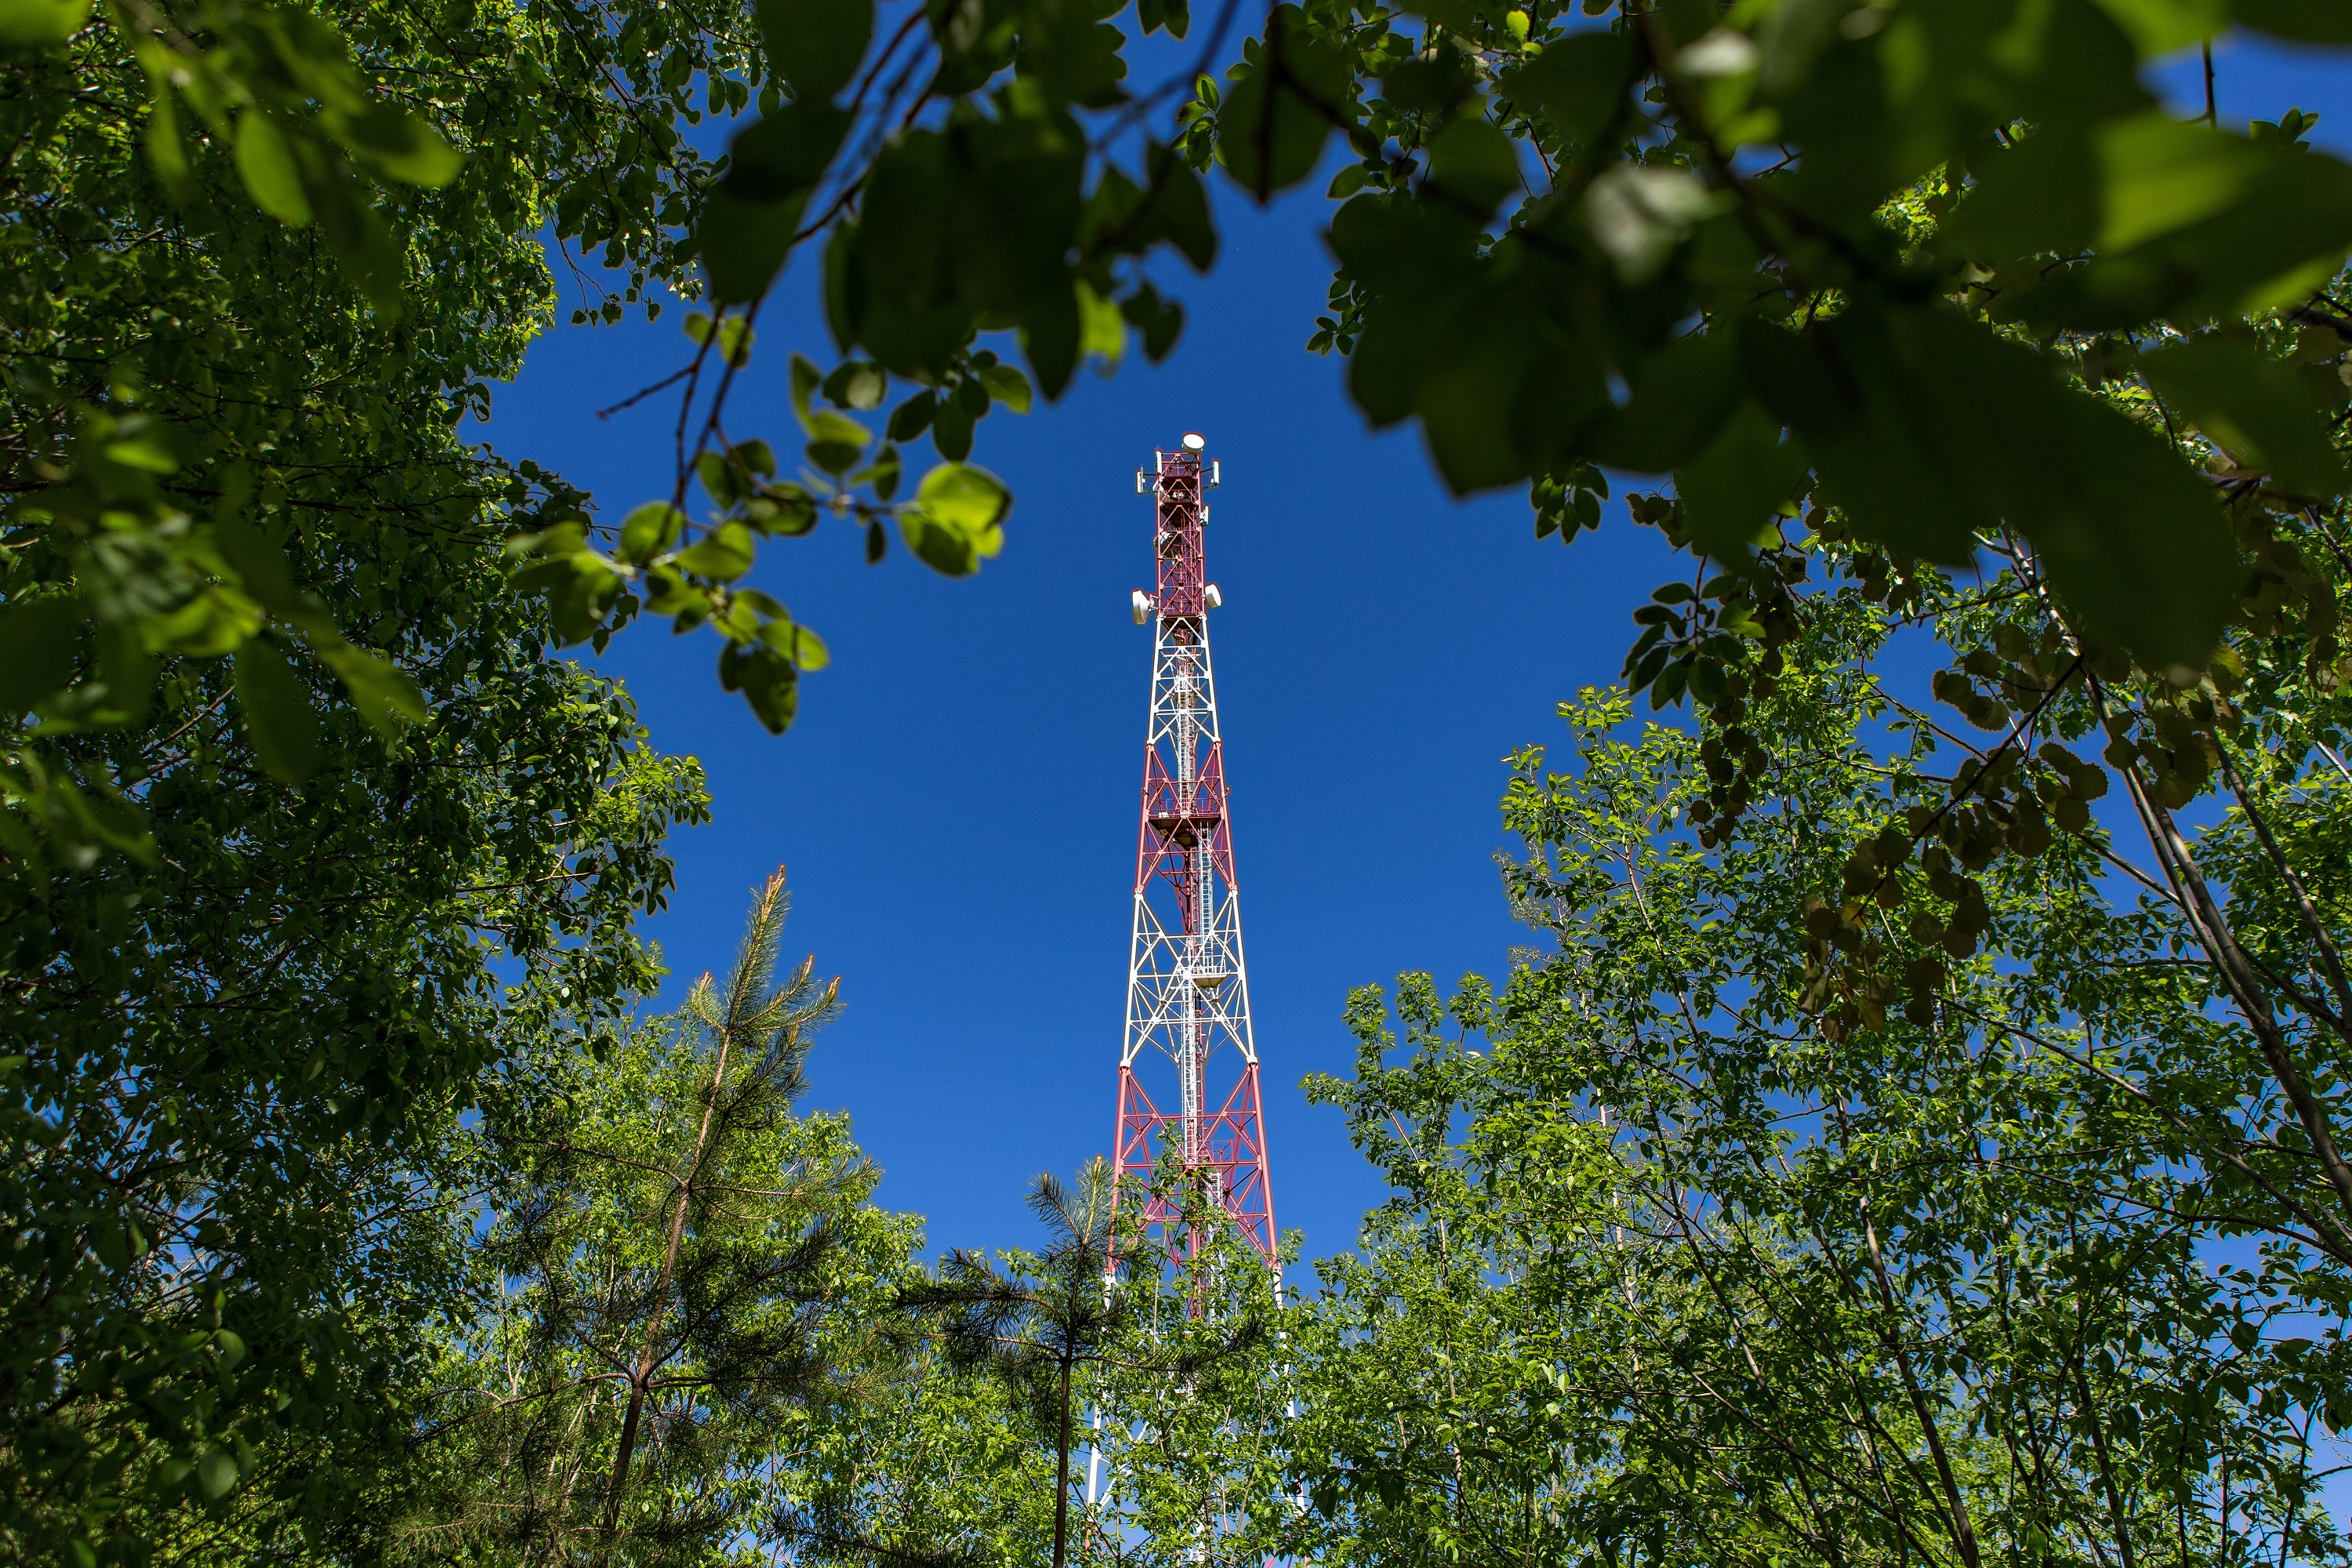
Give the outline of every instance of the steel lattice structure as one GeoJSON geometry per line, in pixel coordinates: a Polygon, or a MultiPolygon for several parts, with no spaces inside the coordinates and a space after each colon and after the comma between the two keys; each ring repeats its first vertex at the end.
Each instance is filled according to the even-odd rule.
{"type": "MultiPolygon", "coordinates": [[[[1138,470],[1138,490],[1154,498],[1155,591],[1132,595],[1135,619],[1154,625],[1154,654],[1137,861],[1127,1015],[1120,1062],[1114,1157],[1118,1174],[1150,1180],[1167,1153],[1225,1211],[1270,1266],[1276,1263],[1276,1242],[1255,1045],[1251,1022],[1226,783],[1209,645],[1208,615],[1222,600],[1204,573],[1205,489],[1217,482],[1217,466],[1202,457],[1203,439],[1189,433],[1176,451],[1156,451],[1151,470],[1138,470]]],[[[1144,1219],[1150,1231],[1179,1258],[1199,1249],[1205,1238],[1180,1228],[1178,1205],[1164,1194],[1154,1197],[1144,1219]]]]}

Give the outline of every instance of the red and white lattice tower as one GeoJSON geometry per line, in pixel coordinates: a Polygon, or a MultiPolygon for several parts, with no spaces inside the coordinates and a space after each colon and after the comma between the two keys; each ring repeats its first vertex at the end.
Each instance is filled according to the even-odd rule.
{"type": "MultiPolygon", "coordinates": [[[[1138,489],[1154,500],[1155,590],[1132,595],[1133,618],[1154,626],[1154,657],[1139,826],[1127,1013],[1119,1070],[1115,1159],[1118,1175],[1150,1181],[1163,1154],[1172,1152],[1185,1175],[1202,1185],[1270,1266],[1277,1258],[1256,1049],[1252,1030],[1225,777],[1210,654],[1207,616],[1222,600],[1204,573],[1205,489],[1218,482],[1217,465],[1203,458],[1203,437],[1187,433],[1175,451],[1156,451],[1152,469],[1138,471],[1138,489]]],[[[1173,1256],[1188,1256],[1205,1240],[1198,1234],[1177,1235],[1179,1203],[1163,1194],[1151,1199],[1145,1224],[1173,1256]]]]}

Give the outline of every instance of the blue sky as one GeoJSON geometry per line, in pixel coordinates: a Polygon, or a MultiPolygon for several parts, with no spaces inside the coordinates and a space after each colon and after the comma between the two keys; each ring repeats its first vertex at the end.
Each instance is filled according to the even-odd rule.
{"type": "MultiPolygon", "coordinates": [[[[1108,1151],[1122,1010],[1150,634],[1129,622],[1128,593],[1150,582],[1149,503],[1134,494],[1132,469],[1195,428],[1224,467],[1207,550],[1226,602],[1213,626],[1277,1218],[1316,1257],[1346,1247],[1380,1188],[1331,1110],[1307,1107],[1297,1085],[1307,1073],[1350,1071],[1355,1046],[1339,1023],[1346,991],[1407,968],[1500,974],[1509,945],[1528,940],[1506,911],[1492,856],[1508,847],[1496,808],[1510,749],[1556,737],[1555,702],[1614,677],[1633,630],[1628,616],[1672,571],[1661,544],[1613,504],[1605,528],[1569,547],[1535,540],[1523,494],[1450,499],[1410,430],[1371,434],[1343,395],[1344,362],[1304,352],[1329,279],[1319,181],[1264,212],[1216,187],[1223,254],[1210,279],[1171,274],[1189,324],[1171,362],[1081,376],[1059,405],[984,421],[973,454],[1016,490],[1004,552],[975,579],[948,582],[898,551],[872,570],[845,523],[769,546],[753,578],[828,639],[834,665],[805,681],[796,727],[772,739],[715,679],[716,638],[632,627],[600,663],[629,682],[659,746],[704,760],[716,820],[672,837],[679,883],[669,910],[647,924],[675,971],[668,996],[731,954],[753,884],[783,863],[795,898],[786,951],[840,976],[847,1011],[817,1047],[811,1106],[846,1109],[884,1175],[882,1202],[927,1215],[933,1247],[1013,1245],[1034,1233],[1020,1203],[1028,1178],[1108,1151]]],[[[667,491],[675,404],[659,397],[603,423],[593,415],[683,363],[676,309],[658,321],[547,332],[482,432],[510,458],[532,457],[593,491],[608,512],[667,491]]],[[[2352,59],[2225,46],[2217,54],[2223,122],[2322,110],[2319,142],[2352,150],[2352,59]]],[[[785,442],[784,358],[794,347],[833,363],[803,268],[780,284],[729,426],[785,442]]],[[[2167,92],[2202,107],[2193,56],[2164,71],[2167,92]]]]}

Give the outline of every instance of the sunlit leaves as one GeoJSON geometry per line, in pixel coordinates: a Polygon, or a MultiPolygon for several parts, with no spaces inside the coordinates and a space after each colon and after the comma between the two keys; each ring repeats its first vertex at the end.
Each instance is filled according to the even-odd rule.
{"type": "Polygon", "coordinates": [[[950,461],[926,473],[910,505],[900,513],[900,525],[908,545],[923,562],[949,576],[969,575],[1003,549],[1002,521],[1013,504],[1010,492],[993,475],[970,465],[950,461]]]}

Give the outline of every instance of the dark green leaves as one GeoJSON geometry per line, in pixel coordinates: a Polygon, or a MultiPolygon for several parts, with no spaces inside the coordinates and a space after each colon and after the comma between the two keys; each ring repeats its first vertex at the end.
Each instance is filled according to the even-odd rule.
{"type": "Polygon", "coordinates": [[[2095,637],[2121,645],[2148,664],[2199,666],[2210,655],[2228,612],[2235,582],[2230,538],[2210,489],[2163,443],[2102,402],[2065,387],[2036,353],[1939,310],[1852,311],[1799,336],[1756,325],[1746,332],[1746,356],[1776,415],[1805,439],[1828,500],[1844,509],[1860,532],[1913,556],[1948,563],[1969,559],[1979,539],[2012,528],[2034,547],[2050,579],[2075,606],[2095,637]]]}
{"type": "Polygon", "coordinates": [[[2299,297],[2331,275],[2352,243],[2352,165],[2279,142],[2263,143],[2151,110],[2092,127],[2063,125],[2047,129],[1977,164],[1979,184],[1955,213],[1942,243],[1949,251],[1992,264],[2035,254],[2091,255],[2086,262],[1997,301],[1999,310],[2041,325],[2096,331],[2124,327],[2168,313],[2186,322],[2261,309],[2299,297]]]}
{"type": "Polygon", "coordinates": [[[1220,155],[1235,179],[1263,203],[1277,191],[1305,180],[1314,171],[1329,132],[1351,122],[1353,87],[1344,63],[1313,31],[1297,5],[1279,5],[1269,17],[1254,69],[1226,95],[1218,118],[1220,155]]]}
{"type": "Polygon", "coordinates": [[[1591,449],[1595,459],[1605,466],[1654,474],[1675,468],[1704,448],[1741,398],[1738,345],[1727,332],[1688,333],[1640,361],[1629,373],[1630,395],[1626,405],[1601,427],[1591,449]]]}
{"type": "Polygon", "coordinates": [[[812,192],[822,180],[854,117],[818,100],[785,106],[738,136],[730,145],[727,177],[711,195],[696,236],[717,302],[747,302],[762,295],[788,255],[812,192]]]}
{"type": "Polygon", "coordinates": [[[2320,405],[2341,402],[2345,388],[2334,374],[2272,358],[2249,340],[2211,334],[2178,342],[2138,356],[2137,366],[2154,391],[2170,405],[2175,417],[2200,428],[2244,468],[2271,471],[2284,488],[2312,497],[2334,496],[2346,486],[2345,461],[2335,447],[2320,405]]]}
{"type": "Polygon", "coordinates": [[[870,43],[874,24],[874,0],[759,0],[755,10],[771,66],[792,88],[800,104],[823,104],[854,78],[870,43]]]}
{"type": "Polygon", "coordinates": [[[2352,44],[2352,13],[2332,0],[2233,0],[2231,7],[2239,21],[2251,27],[2300,42],[2326,44],[2352,44]]]}
{"type": "Polygon", "coordinates": [[[1506,197],[1522,188],[1516,145],[1495,125],[1473,112],[1456,116],[1431,142],[1432,183],[1436,195],[1479,222],[1485,222],[1506,197]]]}
{"type": "Polygon", "coordinates": [[[1542,116],[1573,149],[1589,150],[1625,112],[1628,91],[1633,81],[1639,55],[1628,36],[1606,31],[1581,32],[1548,44],[1541,54],[1517,67],[1503,79],[1502,89],[1518,104],[1542,116]]]}
{"type": "Polygon", "coordinates": [[[266,637],[247,641],[235,656],[235,687],[248,735],[265,771],[285,784],[306,782],[317,766],[319,750],[318,721],[306,688],[275,644],[266,637]]]}
{"type": "Polygon", "coordinates": [[[74,669],[78,637],[85,616],[73,598],[58,596],[0,605],[0,710],[12,719],[22,715],[67,684],[74,669]]]}
{"type": "Polygon", "coordinates": [[[1783,440],[1780,425],[1754,402],[1747,402],[1735,410],[1703,452],[1676,470],[1675,480],[1690,542],[1696,550],[1727,562],[1744,561],[1749,545],[1783,503],[1808,466],[1802,443],[1783,440]]]}
{"type": "Polygon", "coordinates": [[[247,190],[257,206],[288,226],[299,226],[312,222],[313,215],[289,142],[266,111],[250,108],[238,117],[236,142],[236,163],[247,190]]]}

